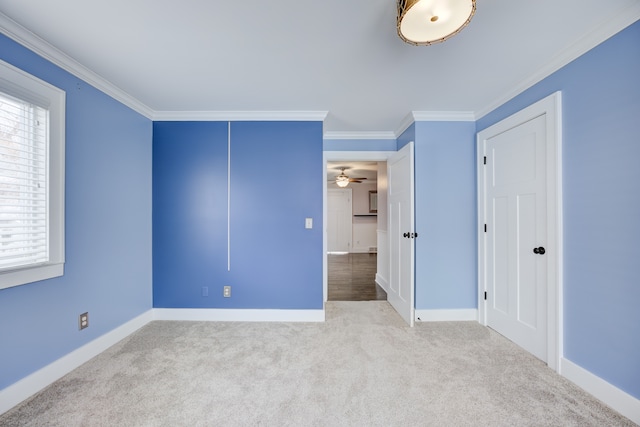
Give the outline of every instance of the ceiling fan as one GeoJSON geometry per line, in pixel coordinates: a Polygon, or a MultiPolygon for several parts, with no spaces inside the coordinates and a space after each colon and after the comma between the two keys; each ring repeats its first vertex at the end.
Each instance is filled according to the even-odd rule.
{"type": "Polygon", "coordinates": [[[362,181],[367,179],[366,177],[356,178],[349,178],[344,172],[346,168],[342,167],[344,168],[340,168],[341,170],[341,174],[337,176],[336,175],[335,183],[340,187],[346,187],[350,182],[357,183],[362,183],[362,181]]]}

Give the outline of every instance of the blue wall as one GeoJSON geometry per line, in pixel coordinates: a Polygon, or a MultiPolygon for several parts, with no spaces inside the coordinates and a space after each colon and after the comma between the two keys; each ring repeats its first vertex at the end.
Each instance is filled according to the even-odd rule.
{"type": "Polygon", "coordinates": [[[64,277],[0,290],[0,389],[4,388],[151,308],[151,156],[152,124],[149,120],[0,34],[0,58],[66,91],[66,263],[64,277]],[[86,311],[90,313],[90,328],[78,331],[78,315],[86,311]]]}
{"type": "Polygon", "coordinates": [[[223,302],[219,287],[224,285],[227,272],[227,122],[155,122],[153,148],[153,223],[154,307],[205,307],[223,302]],[[202,297],[202,287],[210,287],[211,293],[206,297],[202,297]]]}
{"type": "Polygon", "coordinates": [[[635,397],[640,398],[640,250],[640,26],[637,22],[478,121],[476,126],[479,131],[558,90],[562,90],[563,110],[564,298],[564,351],[565,357],[635,397]]]}
{"type": "Polygon", "coordinates": [[[475,127],[475,122],[416,122],[415,127],[415,228],[419,235],[415,242],[415,309],[477,309],[477,241],[475,127]]]}
{"type": "Polygon", "coordinates": [[[227,122],[159,122],[154,124],[154,307],[184,308],[323,309],[322,259],[322,200],[324,176],[322,157],[322,122],[231,122],[230,227],[230,271],[227,271],[227,122]],[[222,298],[222,290],[225,285],[232,285],[232,298],[222,298]],[[315,221],[313,229],[304,229],[307,216],[315,221]],[[203,296],[202,287],[209,287],[208,295],[203,296]]]}
{"type": "Polygon", "coordinates": [[[397,142],[397,150],[399,150],[409,143],[409,142],[414,141],[415,143],[416,135],[416,125],[417,124],[413,123],[398,137],[397,142]]]}
{"type": "Polygon", "coordinates": [[[448,122],[415,122],[398,139],[398,150],[414,140],[415,192],[415,228],[419,236],[415,242],[415,308],[419,310],[450,309],[477,309],[477,233],[475,133],[475,122],[448,122]]]}

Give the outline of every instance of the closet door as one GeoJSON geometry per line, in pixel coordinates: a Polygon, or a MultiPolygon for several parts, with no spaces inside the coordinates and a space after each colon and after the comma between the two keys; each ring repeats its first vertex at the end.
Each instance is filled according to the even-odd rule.
{"type": "Polygon", "coordinates": [[[153,307],[182,308],[215,307],[222,305],[222,286],[227,273],[227,122],[154,122],[153,146],[153,307]]]}
{"type": "Polygon", "coordinates": [[[233,296],[239,308],[302,309],[321,309],[323,302],[322,271],[322,205],[324,177],[322,166],[322,122],[232,122],[231,126],[230,167],[230,284],[233,288],[233,296]],[[313,228],[305,228],[305,218],[312,218],[313,228]]]}

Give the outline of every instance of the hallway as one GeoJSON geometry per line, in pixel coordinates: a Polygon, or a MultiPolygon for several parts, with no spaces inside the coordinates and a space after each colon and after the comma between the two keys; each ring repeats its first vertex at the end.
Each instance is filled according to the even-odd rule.
{"type": "Polygon", "coordinates": [[[375,277],[377,269],[377,254],[365,253],[351,253],[347,254],[328,254],[328,301],[355,301],[386,300],[387,296],[385,291],[381,287],[375,283],[375,277]]]}

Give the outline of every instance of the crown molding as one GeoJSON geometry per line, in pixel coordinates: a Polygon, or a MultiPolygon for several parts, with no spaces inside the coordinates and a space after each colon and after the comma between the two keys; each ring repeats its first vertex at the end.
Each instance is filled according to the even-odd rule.
{"type": "Polygon", "coordinates": [[[474,112],[468,111],[412,111],[412,115],[415,122],[420,121],[475,121],[476,119],[474,112]]]}
{"type": "Polygon", "coordinates": [[[360,132],[325,132],[324,137],[325,140],[347,140],[351,139],[358,140],[394,140],[401,136],[413,123],[421,121],[476,121],[474,112],[464,111],[457,112],[455,111],[413,111],[403,118],[398,128],[394,131],[360,132]]]}
{"type": "Polygon", "coordinates": [[[402,120],[395,132],[396,138],[400,136],[404,132],[415,122],[430,121],[475,121],[476,117],[475,113],[470,111],[412,111],[402,120]]]}
{"type": "Polygon", "coordinates": [[[153,115],[153,110],[135,98],[125,92],[104,78],[82,65],[74,59],[50,44],[38,36],[14,21],[0,12],[0,31],[8,37],[59,67],[81,79],[147,118],[151,119],[153,115]]]}
{"type": "Polygon", "coordinates": [[[640,2],[637,2],[622,12],[593,30],[562,51],[557,55],[543,67],[538,70],[527,79],[489,104],[475,112],[475,116],[478,120],[486,115],[552,74],[579,57],[637,21],[640,20],[640,2]]]}
{"type": "Polygon", "coordinates": [[[381,131],[353,132],[345,131],[341,132],[337,131],[330,131],[325,133],[323,139],[328,140],[396,140],[396,133],[389,131],[381,131]]]}
{"type": "Polygon", "coordinates": [[[152,118],[155,121],[324,121],[328,113],[327,111],[155,111],[152,118]]]}
{"type": "Polygon", "coordinates": [[[410,113],[404,117],[400,123],[398,127],[394,133],[397,139],[398,138],[416,121],[415,120],[413,114],[414,113],[410,113]]]}

